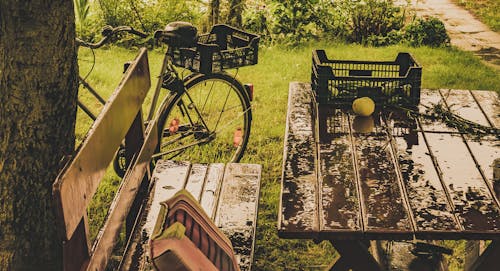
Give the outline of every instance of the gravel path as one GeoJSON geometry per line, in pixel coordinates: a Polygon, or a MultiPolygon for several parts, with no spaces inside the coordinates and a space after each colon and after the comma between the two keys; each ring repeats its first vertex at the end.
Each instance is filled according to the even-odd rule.
{"type": "Polygon", "coordinates": [[[500,70],[500,34],[490,30],[487,26],[478,20],[469,12],[461,7],[456,5],[450,0],[411,0],[411,4],[414,8],[418,16],[424,17],[431,16],[440,18],[444,23],[450,37],[452,45],[464,50],[473,52],[487,62],[500,70]]]}

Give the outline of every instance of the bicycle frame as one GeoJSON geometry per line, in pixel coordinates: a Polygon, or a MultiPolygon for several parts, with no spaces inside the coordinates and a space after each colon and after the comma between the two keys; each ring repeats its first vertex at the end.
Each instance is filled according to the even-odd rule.
{"type": "MultiPolygon", "coordinates": [[[[229,129],[233,121],[219,125],[222,114],[225,110],[229,95],[233,89],[239,96],[243,110],[236,114],[236,119],[245,116],[244,125],[248,125],[244,130],[250,132],[251,116],[251,108],[250,103],[252,95],[252,90],[235,79],[238,72],[238,66],[234,75],[230,75],[221,70],[217,72],[206,74],[186,68],[183,69],[192,71],[184,76],[184,72],[177,71],[176,65],[181,66],[172,58],[168,41],[159,39],[154,33],[156,38],[167,45],[147,116],[144,122],[159,121],[159,137],[165,139],[159,143],[157,153],[153,155],[153,159],[168,154],[169,159],[181,154],[186,150],[196,145],[200,146],[211,142],[217,138],[219,134],[226,133],[234,129],[229,129]],[[222,98],[222,111],[213,118],[214,122],[210,124],[211,130],[209,127],[210,115],[206,121],[205,112],[205,104],[198,104],[187,89],[197,85],[205,80],[213,80],[205,78],[214,78],[209,74],[220,74],[214,77],[226,83],[232,90],[227,91],[226,99],[222,98]],[[183,123],[171,124],[178,117],[169,115],[172,110],[176,111],[183,123]],[[169,91],[160,104],[159,100],[162,87],[169,91]],[[177,130],[172,132],[172,126],[177,130]]],[[[115,33],[122,31],[145,36],[129,27],[119,27],[115,28],[108,28],[103,33],[104,38],[96,43],[88,43],[78,40],[76,44],[95,49],[101,47],[115,33]]],[[[121,171],[127,167],[126,146],[122,143],[115,160],[116,161],[115,170],[119,175],[117,168],[121,171]]],[[[79,77],[80,83],[86,89],[104,106],[105,101],[93,87],[87,82],[86,78],[79,77]]],[[[245,143],[240,146],[231,159],[240,159],[248,141],[248,132],[244,138],[245,143]]],[[[79,100],[78,105],[91,119],[96,120],[97,116],[79,100]]],[[[234,137],[239,136],[238,140],[242,140],[240,135],[235,130],[234,137]]],[[[125,63],[124,70],[128,69],[129,63],[125,63]]],[[[236,130],[241,129],[232,127],[236,130]]]]}

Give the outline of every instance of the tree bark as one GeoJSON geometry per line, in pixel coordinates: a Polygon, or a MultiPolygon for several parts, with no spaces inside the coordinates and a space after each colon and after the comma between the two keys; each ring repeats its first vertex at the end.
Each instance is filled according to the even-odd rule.
{"type": "Polygon", "coordinates": [[[0,5],[0,270],[60,270],[62,263],[62,243],[56,227],[52,196],[52,184],[59,170],[59,164],[63,156],[72,152],[74,148],[74,131],[78,82],[77,77],[78,72],[75,43],[75,22],[73,1],[61,0],[1,0],[0,5]]]}
{"type": "Polygon", "coordinates": [[[209,27],[219,23],[220,11],[220,0],[211,0],[210,3],[209,10],[209,14],[208,23],[209,27]]]}

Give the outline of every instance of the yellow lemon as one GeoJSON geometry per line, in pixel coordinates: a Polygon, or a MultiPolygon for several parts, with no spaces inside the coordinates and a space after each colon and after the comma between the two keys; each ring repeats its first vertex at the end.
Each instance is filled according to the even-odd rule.
{"type": "Polygon", "coordinates": [[[368,97],[362,97],[354,100],[352,104],[352,108],[355,114],[356,114],[360,116],[369,116],[373,113],[375,108],[375,104],[373,100],[368,97]]]}
{"type": "Polygon", "coordinates": [[[353,121],[352,126],[355,131],[359,133],[369,133],[373,131],[375,124],[374,125],[374,120],[372,116],[366,116],[368,117],[362,116],[356,116],[353,121]]]}

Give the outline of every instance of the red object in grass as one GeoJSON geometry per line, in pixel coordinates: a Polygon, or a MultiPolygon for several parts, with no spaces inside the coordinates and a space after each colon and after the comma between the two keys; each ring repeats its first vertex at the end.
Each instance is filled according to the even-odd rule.
{"type": "Polygon", "coordinates": [[[247,92],[249,96],[250,101],[254,101],[253,100],[254,87],[253,84],[252,84],[248,83],[250,84],[245,84],[245,88],[247,89],[247,92]]]}
{"type": "Polygon", "coordinates": [[[234,133],[233,142],[233,146],[236,147],[240,146],[241,145],[243,133],[242,128],[237,128],[234,133]]]}
{"type": "Polygon", "coordinates": [[[179,127],[179,119],[177,118],[173,118],[175,119],[172,119],[169,125],[169,130],[170,134],[174,134],[178,131],[179,127]]]}

